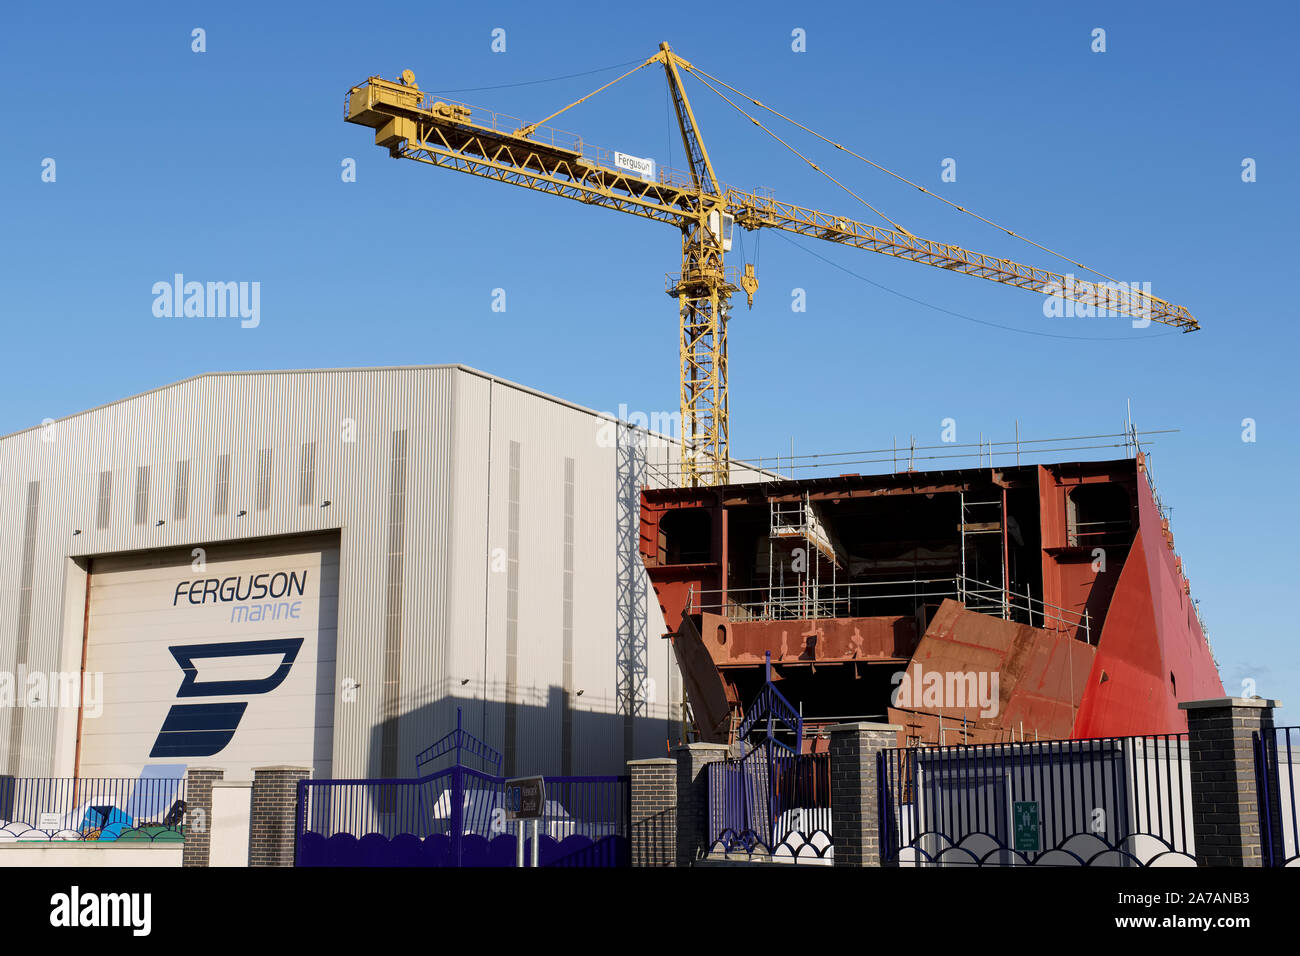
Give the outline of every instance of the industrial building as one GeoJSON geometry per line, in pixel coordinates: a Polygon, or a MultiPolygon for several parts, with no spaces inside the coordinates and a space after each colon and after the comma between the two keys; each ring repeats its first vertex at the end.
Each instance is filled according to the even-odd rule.
{"type": "Polygon", "coordinates": [[[137,776],[183,766],[222,767],[228,778],[247,778],[255,765],[310,765],[316,778],[412,776],[415,755],[457,722],[503,751],[506,773],[590,774],[619,772],[627,758],[662,754],[682,730],[681,688],[662,618],[638,555],[640,488],[662,486],[679,453],[672,442],[580,407],[465,367],[447,366],[206,374],[0,438],[0,666],[20,683],[14,706],[0,708],[0,769],[15,776],[137,776]],[[66,681],[102,674],[102,699],[68,700],[66,681]],[[47,682],[51,695],[23,694],[28,676],[47,682]]]}
{"type": "Polygon", "coordinates": [[[679,488],[680,446],[672,439],[462,366],[205,374],[0,439],[0,531],[7,549],[0,571],[0,669],[16,687],[0,713],[0,768],[15,776],[137,777],[208,765],[246,779],[254,766],[310,765],[316,778],[413,776],[418,754],[457,722],[502,752],[504,773],[618,773],[627,759],[659,755],[684,738],[736,743],[734,729],[771,672],[812,728],[849,717],[903,725],[900,743],[1055,738],[1181,730],[1178,702],[1223,691],[1143,458],[794,480],[732,462],[727,486],[679,488]],[[900,673],[919,690],[922,672],[998,676],[991,707],[897,698],[900,673]]]}

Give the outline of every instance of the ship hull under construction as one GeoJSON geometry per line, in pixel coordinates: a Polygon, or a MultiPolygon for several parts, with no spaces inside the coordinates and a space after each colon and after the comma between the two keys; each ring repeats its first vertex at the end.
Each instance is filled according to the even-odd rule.
{"type": "Polygon", "coordinates": [[[777,481],[702,489],[647,489],[642,495],[641,554],[664,614],[683,677],[698,739],[731,742],[740,718],[764,684],[770,659],[772,678],[804,717],[808,750],[827,746],[819,728],[853,719],[897,724],[900,744],[1072,738],[1185,731],[1180,701],[1223,696],[1222,683],[1140,452],[1131,459],[777,481]]]}

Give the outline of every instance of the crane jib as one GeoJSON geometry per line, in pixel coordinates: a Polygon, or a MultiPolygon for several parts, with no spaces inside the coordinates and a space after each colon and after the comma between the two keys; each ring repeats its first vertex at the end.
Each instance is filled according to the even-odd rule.
{"type": "Polygon", "coordinates": [[[576,134],[492,111],[441,99],[421,90],[408,70],[396,82],[374,76],[347,91],[345,121],[375,129],[375,142],[395,157],[415,160],[673,225],[682,232],[682,270],[669,277],[668,289],[679,300],[682,478],[685,485],[718,485],[729,481],[726,328],[730,297],[740,283],[751,300],[758,285],[752,264],[739,276],[723,264],[731,246],[730,223],[749,231],[768,228],[849,246],[992,281],[1083,306],[1085,316],[1123,315],[1194,332],[1200,325],[1187,309],[1150,294],[1150,284],[1086,280],[916,236],[902,227],[891,229],[778,201],[764,193],[733,190],[719,184],[680,73],[701,74],[666,45],[638,67],[546,117],[550,120],[647,65],[663,65],[690,169],[684,173],[643,158],[587,144],[576,134]]]}

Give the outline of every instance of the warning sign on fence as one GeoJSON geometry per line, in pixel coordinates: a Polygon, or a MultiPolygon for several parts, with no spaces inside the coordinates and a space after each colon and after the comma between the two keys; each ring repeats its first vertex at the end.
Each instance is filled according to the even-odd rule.
{"type": "Polygon", "coordinates": [[[1014,848],[1020,852],[1037,852],[1040,848],[1040,824],[1039,803],[1035,801],[1013,802],[1014,848]]]}

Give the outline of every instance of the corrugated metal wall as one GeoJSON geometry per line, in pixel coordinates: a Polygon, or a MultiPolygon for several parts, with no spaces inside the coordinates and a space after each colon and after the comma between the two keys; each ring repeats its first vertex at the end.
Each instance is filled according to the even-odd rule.
{"type": "MultiPolygon", "coordinates": [[[[199,377],[0,439],[0,672],[78,670],[85,577],[75,558],[337,528],[341,531],[338,679],[358,682],[355,702],[336,695],[333,773],[341,777],[413,772],[413,755],[454,725],[456,706],[464,708],[465,726],[504,752],[519,772],[614,773],[627,758],[661,755],[681,709],[657,603],[643,575],[637,608],[617,585],[620,532],[620,470],[628,464],[592,412],[460,366],[223,374],[199,377]],[[515,688],[506,698],[512,442],[517,446],[515,688]],[[631,636],[641,651],[636,693],[619,695],[627,676],[629,636],[617,631],[639,616],[643,632],[631,636]],[[571,616],[566,620],[566,526],[571,534],[571,616]],[[399,718],[389,732],[389,759],[383,757],[385,707],[399,718]],[[573,509],[566,519],[566,475],[573,509]],[[566,631],[573,660],[564,666],[566,631]],[[511,713],[516,733],[504,739],[511,713]]],[[[75,730],[51,708],[0,709],[0,770],[25,775],[71,772],[75,730]]],[[[647,483],[657,484],[674,448],[656,442],[637,453],[647,483]]]]}

